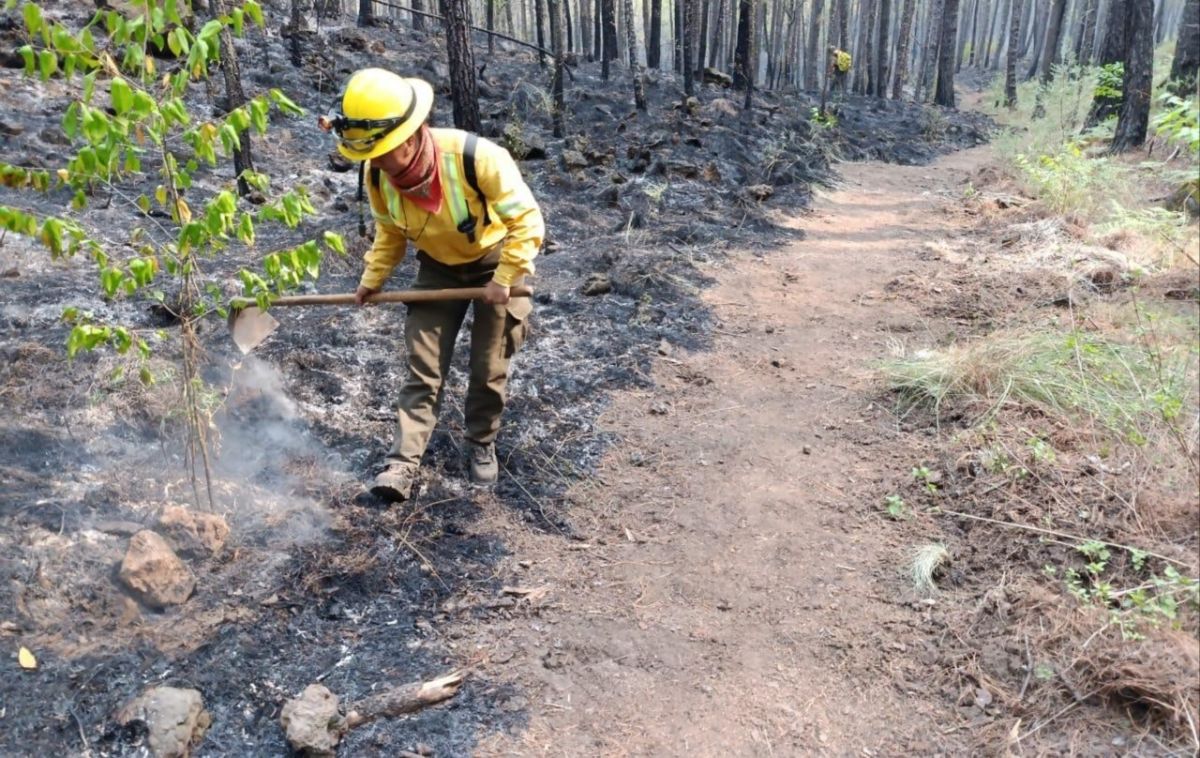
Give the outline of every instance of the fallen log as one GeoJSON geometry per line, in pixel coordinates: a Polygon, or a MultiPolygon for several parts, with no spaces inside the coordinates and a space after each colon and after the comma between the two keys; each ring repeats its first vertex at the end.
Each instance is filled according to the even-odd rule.
{"type": "Polygon", "coordinates": [[[354,728],[360,725],[381,717],[392,717],[413,712],[446,700],[454,696],[465,679],[467,672],[460,670],[427,682],[416,682],[390,689],[366,698],[359,702],[347,713],[345,720],[347,728],[354,728]]]}
{"type": "Polygon", "coordinates": [[[338,697],[321,684],[310,684],[300,696],[288,701],[281,711],[280,722],[293,749],[311,758],[333,755],[341,738],[351,729],[382,717],[392,717],[417,711],[444,701],[454,696],[466,677],[466,671],[458,670],[434,680],[423,682],[415,682],[388,689],[357,702],[344,716],[340,715],[338,697]]]}

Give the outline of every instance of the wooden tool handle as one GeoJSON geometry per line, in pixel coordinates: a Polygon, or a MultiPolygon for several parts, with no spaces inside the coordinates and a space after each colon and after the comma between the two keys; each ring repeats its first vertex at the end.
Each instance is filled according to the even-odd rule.
{"type": "MultiPolygon", "coordinates": [[[[440,301],[482,299],[486,290],[482,287],[430,290],[385,291],[374,294],[365,299],[367,303],[406,303],[440,301]]],[[[355,295],[351,293],[338,293],[279,297],[271,301],[271,306],[344,305],[356,304],[355,295]]],[[[522,285],[510,287],[510,297],[530,297],[533,293],[529,287],[522,285]]],[[[254,301],[246,298],[237,298],[232,301],[231,305],[236,308],[254,305],[254,301]]]]}

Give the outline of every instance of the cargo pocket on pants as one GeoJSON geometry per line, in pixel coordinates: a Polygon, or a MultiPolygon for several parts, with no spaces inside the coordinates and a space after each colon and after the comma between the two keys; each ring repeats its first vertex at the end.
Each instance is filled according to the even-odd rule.
{"type": "Polygon", "coordinates": [[[532,298],[513,298],[506,306],[505,326],[504,359],[511,359],[525,342],[529,329],[528,319],[533,307],[532,298]]]}

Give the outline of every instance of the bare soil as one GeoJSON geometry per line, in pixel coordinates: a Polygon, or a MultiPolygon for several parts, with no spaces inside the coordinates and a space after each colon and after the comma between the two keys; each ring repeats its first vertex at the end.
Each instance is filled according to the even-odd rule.
{"type": "Polygon", "coordinates": [[[576,487],[574,517],[588,543],[566,543],[552,535],[529,535],[514,542],[513,560],[524,566],[523,583],[550,589],[543,615],[488,630],[515,650],[500,671],[522,683],[533,714],[526,731],[488,744],[488,753],[567,755],[888,755],[963,751],[953,710],[928,682],[936,649],[937,608],[916,598],[901,573],[906,546],[878,509],[886,484],[915,460],[888,407],[880,404],[872,363],[886,357],[891,334],[926,328],[917,303],[888,289],[888,282],[921,266],[922,241],[959,233],[955,196],[989,152],[976,148],[921,167],[847,163],[838,189],[819,195],[811,213],[792,221],[806,229],[806,240],[766,254],[738,251],[706,270],[717,282],[704,296],[719,322],[711,349],[692,352],[663,345],[653,366],[654,387],[618,395],[602,421],[622,441],[608,453],[595,480],[576,487]]]}

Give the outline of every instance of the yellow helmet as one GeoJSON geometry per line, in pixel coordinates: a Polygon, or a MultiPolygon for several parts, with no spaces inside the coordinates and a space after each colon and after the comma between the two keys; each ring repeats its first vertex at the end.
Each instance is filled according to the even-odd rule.
{"type": "Polygon", "coordinates": [[[342,96],[341,112],[329,118],[329,125],[337,135],[339,152],[350,160],[363,161],[386,154],[406,141],[426,120],[432,107],[433,97],[432,87],[421,79],[401,77],[387,70],[376,68],[358,70],[348,81],[342,96]]]}

